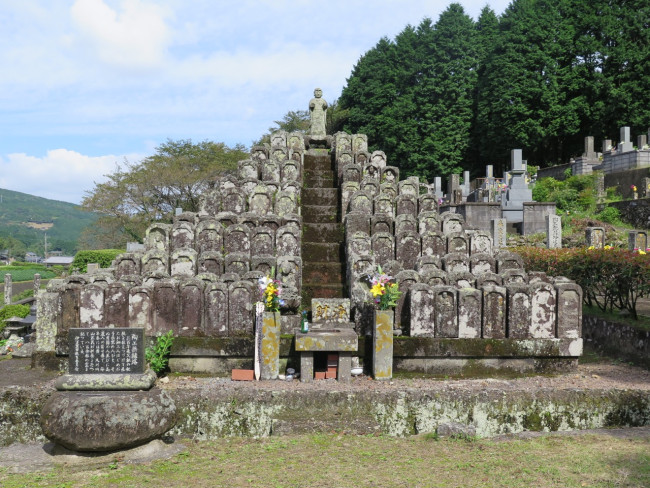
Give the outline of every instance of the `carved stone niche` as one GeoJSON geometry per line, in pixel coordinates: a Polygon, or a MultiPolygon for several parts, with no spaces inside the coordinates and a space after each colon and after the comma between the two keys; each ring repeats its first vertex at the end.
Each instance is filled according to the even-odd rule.
{"type": "Polygon", "coordinates": [[[258,161],[262,161],[268,159],[269,155],[268,150],[268,148],[264,146],[253,146],[251,150],[251,159],[258,161]]]}
{"type": "Polygon", "coordinates": [[[223,244],[223,226],[215,219],[204,219],[199,222],[195,229],[195,244],[197,251],[199,254],[210,251],[222,252],[223,244]]]}
{"type": "Polygon", "coordinates": [[[386,232],[390,234],[394,234],[394,220],[391,216],[387,215],[383,215],[373,215],[370,219],[370,231],[371,235],[381,232],[386,232]]]}
{"type": "Polygon", "coordinates": [[[209,273],[218,277],[224,273],[224,258],[220,251],[205,251],[200,254],[198,260],[198,273],[209,273]]]}
{"type": "Polygon", "coordinates": [[[238,188],[232,188],[225,191],[222,196],[222,202],[223,208],[227,210],[236,214],[240,214],[247,211],[247,200],[246,195],[244,191],[238,188]]]}
{"type": "Polygon", "coordinates": [[[416,266],[416,271],[421,274],[426,271],[437,270],[442,270],[442,266],[440,258],[436,256],[430,255],[423,255],[417,259],[416,266]]]}
{"type": "Polygon", "coordinates": [[[173,224],[171,234],[171,249],[175,250],[183,248],[194,248],[195,244],[195,226],[193,223],[186,221],[178,221],[173,224]]]}
{"type": "Polygon", "coordinates": [[[275,131],[270,136],[270,142],[272,149],[283,148],[287,148],[287,141],[288,133],[285,131],[275,131]]]}
{"type": "Polygon", "coordinates": [[[238,220],[238,224],[247,226],[252,232],[259,226],[260,216],[253,212],[245,212],[240,214],[238,220]]]}
{"type": "Polygon", "coordinates": [[[247,160],[243,160],[238,162],[238,176],[241,180],[250,179],[260,179],[259,162],[260,161],[252,159],[247,160]]]}
{"type": "Polygon", "coordinates": [[[141,271],[141,261],[142,255],[139,253],[124,253],[117,256],[114,262],[115,274],[115,278],[119,280],[126,275],[139,275],[141,271]]]}
{"type": "Polygon", "coordinates": [[[380,177],[381,184],[385,182],[397,185],[399,181],[399,168],[392,166],[383,166],[385,167],[380,166],[381,170],[380,177]]]}
{"type": "Polygon", "coordinates": [[[375,198],[379,193],[379,183],[378,179],[376,179],[366,176],[364,176],[361,181],[360,186],[361,190],[370,192],[375,198]]]}
{"type": "Polygon", "coordinates": [[[182,248],[180,249],[176,249],[172,252],[170,268],[171,268],[171,276],[192,277],[196,275],[197,267],[197,252],[191,248],[182,248]]]}
{"type": "MultiPolygon", "coordinates": [[[[377,166],[381,169],[386,167],[387,165],[387,160],[386,156],[384,152],[377,150],[379,151],[375,151],[371,154],[370,161],[371,163],[377,166]]],[[[399,181],[399,177],[398,176],[395,180],[395,181],[399,181]]]]}
{"type": "Polygon", "coordinates": [[[199,201],[199,215],[205,215],[214,216],[222,210],[221,190],[217,188],[211,188],[206,191],[200,196],[199,201]]]}
{"type": "Polygon", "coordinates": [[[362,167],[366,165],[370,161],[371,155],[369,152],[365,151],[359,151],[355,153],[355,163],[361,165],[362,167]]]}
{"type": "Polygon", "coordinates": [[[171,225],[169,224],[155,223],[150,225],[146,231],[145,240],[145,248],[149,251],[154,250],[156,251],[169,252],[170,247],[169,238],[171,230],[171,225]]]}

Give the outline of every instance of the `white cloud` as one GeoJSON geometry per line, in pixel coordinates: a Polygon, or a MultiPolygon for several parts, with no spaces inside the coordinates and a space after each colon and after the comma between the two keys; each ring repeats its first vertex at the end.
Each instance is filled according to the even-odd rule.
{"type": "Polygon", "coordinates": [[[96,48],[101,59],[111,65],[130,67],[153,67],[161,64],[171,38],[170,32],[166,23],[167,11],[159,6],[138,0],[122,0],[120,11],[114,10],[102,0],[76,0],[70,11],[73,20],[81,33],[82,41],[90,41],[96,48]]]}
{"type": "MultiPolygon", "coordinates": [[[[106,181],[104,175],[112,173],[115,169],[117,163],[123,161],[124,156],[109,155],[93,157],[84,155],[77,152],[65,149],[49,150],[44,157],[36,157],[21,153],[8,154],[5,158],[0,157],[0,188],[23,192],[47,198],[79,204],[85,192],[94,189],[94,182],[106,181]]],[[[143,156],[134,154],[126,157],[130,160],[137,160],[143,156]]]]}

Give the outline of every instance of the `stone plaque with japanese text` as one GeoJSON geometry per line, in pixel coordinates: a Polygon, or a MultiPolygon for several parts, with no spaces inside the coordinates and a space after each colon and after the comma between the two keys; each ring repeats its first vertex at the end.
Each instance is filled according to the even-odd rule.
{"type": "Polygon", "coordinates": [[[143,328],[70,328],[69,333],[69,373],[74,374],[144,374],[144,341],[145,337],[143,328]]]}

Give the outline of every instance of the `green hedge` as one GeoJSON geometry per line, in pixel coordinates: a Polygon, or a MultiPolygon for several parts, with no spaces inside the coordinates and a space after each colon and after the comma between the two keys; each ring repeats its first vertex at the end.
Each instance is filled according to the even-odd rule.
{"type": "Polygon", "coordinates": [[[575,281],[582,287],[585,305],[598,306],[601,310],[611,312],[615,309],[628,310],[633,318],[637,319],[636,304],[638,299],[650,296],[650,253],[646,254],[615,248],[597,250],[585,248],[555,249],[547,249],[532,247],[521,247],[512,249],[523,257],[525,269],[529,270],[542,271],[552,276],[565,276],[575,281]]]}
{"type": "Polygon", "coordinates": [[[70,270],[78,268],[81,273],[85,273],[87,270],[87,263],[98,263],[102,269],[109,267],[114,259],[120,254],[124,253],[126,250],[114,249],[105,249],[103,250],[92,250],[80,251],[76,254],[72,263],[70,266],[70,270]]]}

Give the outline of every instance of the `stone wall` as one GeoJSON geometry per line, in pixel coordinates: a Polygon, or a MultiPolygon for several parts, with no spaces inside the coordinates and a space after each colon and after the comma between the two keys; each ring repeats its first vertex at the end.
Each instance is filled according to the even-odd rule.
{"type": "Polygon", "coordinates": [[[644,178],[650,177],[650,168],[640,168],[636,169],[632,169],[627,171],[617,172],[609,174],[605,174],[605,188],[613,187],[617,188],[618,193],[622,195],[624,199],[632,199],[633,197],[632,185],[637,185],[639,197],[643,196],[643,182],[644,178]]]}
{"type": "Polygon", "coordinates": [[[552,177],[557,180],[564,181],[562,180],[566,179],[565,173],[567,169],[571,169],[572,167],[571,162],[566,164],[558,165],[545,168],[538,169],[537,176],[538,180],[542,178],[548,177],[552,177]]]}
{"type": "MultiPolygon", "coordinates": [[[[282,391],[282,395],[268,389],[241,389],[205,387],[199,380],[194,387],[186,385],[182,388],[166,390],[173,399],[179,413],[176,425],[170,434],[200,440],[214,440],[226,437],[260,437],[337,432],[398,436],[431,433],[452,422],[464,425],[480,438],[529,431],[561,431],[603,428],[644,426],[650,422],[650,397],[647,391],[626,389],[587,391],[580,389],[553,389],[504,391],[497,387],[487,387],[481,391],[433,388],[427,389],[367,389],[360,391],[303,389],[282,391]]],[[[45,388],[14,387],[5,389],[0,396],[0,408],[9,421],[0,423],[0,444],[43,442],[44,438],[39,423],[40,413],[51,392],[45,388]]]]}
{"type": "Polygon", "coordinates": [[[608,320],[597,316],[585,315],[583,319],[583,332],[585,341],[598,351],[620,360],[632,362],[650,368],[650,329],[646,329],[608,320]]]}
{"type": "Polygon", "coordinates": [[[613,202],[606,205],[617,208],[620,212],[623,219],[637,229],[650,229],[650,198],[644,198],[642,199],[613,202]]]}

